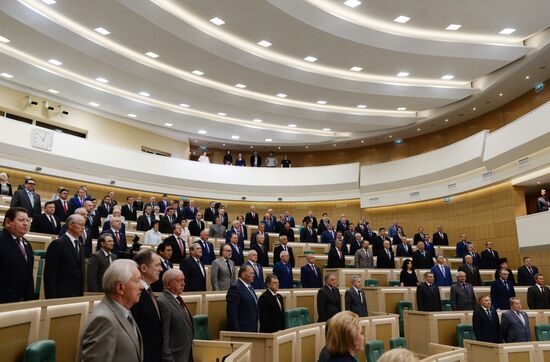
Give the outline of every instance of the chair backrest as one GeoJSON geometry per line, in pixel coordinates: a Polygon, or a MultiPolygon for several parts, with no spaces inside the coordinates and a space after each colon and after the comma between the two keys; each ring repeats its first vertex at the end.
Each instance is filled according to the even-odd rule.
{"type": "Polygon", "coordinates": [[[302,322],[302,326],[303,325],[311,324],[312,322],[310,316],[309,310],[307,308],[303,307],[298,307],[300,308],[297,308],[300,312],[302,322]]]}
{"type": "Polygon", "coordinates": [[[405,338],[399,337],[395,337],[391,339],[390,340],[390,347],[391,349],[398,348],[407,348],[407,342],[405,338]]]}
{"type": "Polygon", "coordinates": [[[452,311],[452,305],[450,300],[448,299],[442,299],[441,302],[442,311],[452,311]]]}
{"type": "Polygon", "coordinates": [[[476,340],[473,329],[473,325],[471,324],[461,323],[456,326],[456,330],[457,346],[459,347],[463,347],[463,343],[465,339],[476,340]]]}
{"type": "Polygon", "coordinates": [[[399,287],[400,285],[400,281],[398,280],[389,280],[388,283],[389,286],[392,287],[399,287]]]}
{"type": "Polygon", "coordinates": [[[40,294],[42,284],[43,272],[45,260],[46,259],[42,258],[38,261],[37,274],[35,284],[35,295],[39,298],[40,294]]]}
{"type": "Polygon", "coordinates": [[[300,309],[298,308],[290,308],[292,309],[285,310],[285,324],[286,328],[291,328],[303,325],[302,313],[300,309]]]}
{"type": "Polygon", "coordinates": [[[378,287],[379,285],[379,281],[376,279],[366,279],[364,283],[365,286],[368,287],[378,287]]]}
{"type": "Polygon", "coordinates": [[[384,342],[381,340],[371,340],[366,343],[365,352],[367,362],[376,362],[385,351],[384,348],[384,342]]]}
{"type": "Polygon", "coordinates": [[[212,339],[209,332],[208,323],[208,316],[206,315],[195,315],[194,317],[193,315],[194,333],[194,339],[201,340],[212,340],[212,339]]]}
{"type": "Polygon", "coordinates": [[[35,342],[28,345],[26,349],[23,357],[22,362],[56,362],[56,343],[52,340],[41,340],[35,342]]]}
{"type": "Polygon", "coordinates": [[[550,341],[550,324],[536,324],[535,327],[535,332],[536,340],[539,341],[550,341]]]}
{"type": "Polygon", "coordinates": [[[400,320],[404,319],[403,318],[403,311],[406,310],[412,310],[412,302],[406,301],[399,301],[397,304],[397,309],[399,316],[400,320]]]}
{"type": "Polygon", "coordinates": [[[301,282],[300,280],[293,280],[293,288],[300,288],[302,287],[301,282]]]}

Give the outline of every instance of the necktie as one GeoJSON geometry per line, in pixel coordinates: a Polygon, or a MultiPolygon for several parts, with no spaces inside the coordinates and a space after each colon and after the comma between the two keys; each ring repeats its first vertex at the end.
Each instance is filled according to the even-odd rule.
{"type": "Polygon", "coordinates": [[[82,232],[82,239],[84,243],[87,239],[87,233],[85,227],[82,232]]]}
{"type": "Polygon", "coordinates": [[[445,276],[445,270],[443,266],[441,264],[440,269],[443,276],[444,278],[445,276]]]}
{"type": "Polygon", "coordinates": [[[199,269],[200,269],[203,276],[204,277],[205,277],[205,273],[203,268],[200,262],[200,260],[196,260],[196,262],[198,265],[199,269]]]}
{"type": "Polygon", "coordinates": [[[532,274],[532,269],[530,268],[528,268],[529,273],[532,275],[533,273],[532,274]]]}
{"type": "Polygon", "coordinates": [[[178,243],[181,253],[182,257],[184,255],[185,251],[185,249],[183,245],[182,239],[179,236],[177,239],[178,243]]]}
{"type": "Polygon", "coordinates": [[[109,266],[112,262],[111,253],[108,253],[107,257],[109,262],[109,266]]]}
{"type": "Polygon", "coordinates": [[[257,297],[252,286],[248,286],[248,290],[250,291],[253,296],[256,303],[257,305],[257,297]]]}
{"type": "Polygon", "coordinates": [[[491,313],[489,309],[486,309],[486,313],[490,321],[491,319],[492,321],[492,318],[491,313]]]}
{"type": "Polygon", "coordinates": [[[259,271],[256,264],[255,263],[251,263],[254,270],[255,274],[259,276],[259,271]]]}
{"type": "Polygon", "coordinates": [[[147,292],[149,295],[156,310],[157,314],[159,317],[160,319],[160,313],[157,301],[155,297],[151,288],[150,286],[147,290],[147,292]]]}
{"type": "Polygon", "coordinates": [[[230,275],[231,278],[233,274],[231,266],[229,262],[229,260],[226,260],[227,265],[230,275]]]}
{"type": "Polygon", "coordinates": [[[517,312],[516,313],[521,322],[525,327],[526,323],[525,319],[521,313],[517,312]]]}
{"type": "Polygon", "coordinates": [[[391,259],[391,255],[388,248],[387,250],[386,248],[386,253],[388,257],[388,259],[391,259]]]}
{"type": "Polygon", "coordinates": [[[66,201],[63,201],[63,205],[64,213],[67,213],[68,210],[66,201]]]}
{"type": "Polygon", "coordinates": [[[119,233],[118,231],[115,231],[115,236],[117,244],[121,243],[120,242],[120,238],[119,233]]]}
{"type": "Polygon", "coordinates": [[[467,288],[466,284],[462,284],[463,288],[463,289],[467,294],[467,288]]]}
{"type": "Polygon", "coordinates": [[[407,252],[408,254],[408,248],[406,244],[403,244],[403,246],[406,254],[407,252]]]}
{"type": "Polygon", "coordinates": [[[21,238],[18,238],[16,241],[18,245],[19,249],[26,261],[27,261],[27,254],[25,248],[25,247],[21,238]]]}
{"type": "Polygon", "coordinates": [[[78,256],[80,255],[79,243],[78,239],[75,239],[74,244],[75,249],[78,256]]]}
{"type": "Polygon", "coordinates": [[[204,243],[204,248],[207,254],[209,254],[209,251],[208,242],[205,242],[204,240],[203,245],[204,243]]]}
{"type": "Polygon", "coordinates": [[[338,257],[340,260],[342,258],[340,250],[337,249],[338,257]]]}
{"type": "Polygon", "coordinates": [[[541,294],[544,294],[544,287],[542,286],[540,286],[540,290],[541,294]]]}
{"type": "Polygon", "coordinates": [[[363,300],[361,292],[358,290],[357,289],[357,293],[358,293],[361,304],[363,304],[363,300]]]}
{"type": "Polygon", "coordinates": [[[425,257],[425,253],[423,250],[421,253],[423,257],[425,257]]]}
{"type": "Polygon", "coordinates": [[[278,304],[280,310],[282,310],[282,305],[278,297],[278,294],[275,294],[275,298],[278,304]]]}
{"type": "Polygon", "coordinates": [[[503,282],[508,292],[509,288],[508,283],[507,282],[503,282]]]}
{"type": "Polygon", "coordinates": [[[131,205],[129,205],[129,209],[130,213],[133,213],[133,209],[131,205]]]}
{"type": "Polygon", "coordinates": [[[176,299],[177,299],[179,303],[182,307],[184,311],[184,313],[189,323],[192,324],[191,321],[191,317],[187,309],[183,300],[180,296],[177,296],[176,299]]]}
{"type": "Polygon", "coordinates": [[[238,246],[236,244],[234,248],[237,254],[240,255],[240,251],[238,246]]]}
{"type": "Polygon", "coordinates": [[[134,333],[136,337],[139,341],[140,345],[141,343],[141,339],[138,332],[137,328],[132,317],[131,312],[129,315],[128,313],[127,319],[131,326],[134,331],[134,333]]]}
{"type": "Polygon", "coordinates": [[[316,277],[318,276],[316,269],[314,265],[311,265],[312,270],[313,270],[316,277]]]}
{"type": "Polygon", "coordinates": [[[54,228],[56,228],[56,223],[53,217],[53,216],[50,215],[49,217],[50,221],[54,228]]]}

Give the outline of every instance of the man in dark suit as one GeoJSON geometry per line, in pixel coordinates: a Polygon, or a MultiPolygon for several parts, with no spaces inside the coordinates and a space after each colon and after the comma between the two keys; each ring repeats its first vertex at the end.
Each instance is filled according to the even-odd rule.
{"type": "Polygon", "coordinates": [[[105,195],[102,202],[97,208],[97,216],[100,218],[105,218],[110,214],[112,213],[113,209],[113,201],[110,195],[105,195]]]}
{"type": "Polygon", "coordinates": [[[526,256],[523,259],[523,266],[519,267],[517,272],[518,278],[518,285],[523,286],[527,286],[534,285],[535,281],[534,277],[539,271],[537,267],[532,265],[532,261],[530,257],[526,256]]]}
{"type": "Polygon", "coordinates": [[[109,229],[107,229],[103,232],[110,234],[113,238],[114,242],[113,254],[114,252],[118,257],[119,253],[123,253],[128,251],[127,241],[125,232],[122,228],[122,223],[120,217],[116,216],[111,216],[109,223],[109,229]]]}
{"type": "Polygon", "coordinates": [[[550,207],[550,201],[548,197],[545,189],[541,189],[541,196],[537,198],[537,212],[541,212],[548,211],[550,207]]]}
{"type": "Polygon", "coordinates": [[[255,150],[251,156],[250,159],[250,166],[253,167],[261,167],[262,163],[262,158],[259,154],[258,156],[258,152],[255,150]]]}
{"type": "Polygon", "coordinates": [[[69,199],[69,214],[72,214],[77,209],[84,206],[84,201],[89,200],[87,197],[87,190],[81,187],[71,199],[69,199]]]}
{"type": "Polygon", "coordinates": [[[274,264],[273,270],[273,274],[277,276],[280,284],[280,288],[289,289],[293,288],[293,279],[292,268],[289,262],[289,255],[288,251],[282,251],[280,254],[280,261],[274,264]]]}
{"type": "Polygon", "coordinates": [[[237,235],[238,239],[238,243],[241,249],[244,249],[244,239],[245,239],[244,235],[241,230],[241,225],[239,221],[235,220],[232,224],[232,228],[227,230],[226,235],[226,243],[229,243],[232,236],[233,235],[237,235]]]}
{"type": "Polygon", "coordinates": [[[257,212],[256,211],[256,207],[253,205],[251,205],[249,210],[251,210],[245,214],[245,224],[248,225],[258,225],[259,223],[259,217],[257,212]]]}
{"type": "Polygon", "coordinates": [[[492,282],[490,291],[492,303],[495,309],[505,310],[509,309],[509,299],[516,296],[515,290],[513,285],[508,279],[509,272],[503,268],[500,272],[500,277],[492,282]]]}
{"type": "Polygon", "coordinates": [[[339,290],[337,287],[337,282],[336,278],[334,274],[328,274],[325,278],[325,284],[318,292],[317,296],[317,300],[318,322],[325,322],[329,319],[336,314],[341,311],[341,299],[339,290]]]}
{"type": "Polygon", "coordinates": [[[356,252],[363,247],[363,238],[362,234],[358,232],[354,232],[354,239],[348,244],[349,246],[349,255],[351,255],[355,256],[356,252]]]}
{"type": "Polygon", "coordinates": [[[332,224],[327,224],[325,230],[320,234],[321,236],[321,243],[330,243],[332,247],[334,243],[335,238],[336,240],[336,233],[333,228],[332,224]]]}
{"type": "Polygon", "coordinates": [[[366,235],[368,231],[367,225],[365,224],[365,220],[361,219],[358,222],[357,226],[355,228],[355,233],[360,233],[363,238],[366,238],[366,235]]]}
{"type": "Polygon", "coordinates": [[[186,278],[186,282],[185,291],[189,292],[206,291],[206,271],[201,261],[202,253],[202,247],[197,243],[193,243],[190,247],[190,256],[183,260],[180,264],[180,268],[184,274],[186,278]]]}
{"type": "Polygon", "coordinates": [[[189,200],[189,206],[188,206],[184,208],[183,217],[184,219],[191,220],[195,218],[195,215],[198,211],[199,210],[195,207],[194,200],[189,200]]]}
{"type": "Polygon", "coordinates": [[[137,212],[139,210],[143,211],[144,207],[144,203],[142,199],[142,195],[138,196],[137,197],[133,204],[134,208],[137,212]]]}
{"type": "Polygon", "coordinates": [[[414,269],[430,269],[434,266],[434,262],[431,254],[425,250],[425,245],[423,241],[419,241],[417,244],[417,250],[413,254],[413,265],[414,269]]]}
{"type": "Polygon", "coordinates": [[[387,241],[391,244],[391,240],[386,234],[386,230],[385,228],[381,228],[380,227],[378,236],[374,238],[374,240],[372,244],[374,253],[377,257],[380,253],[384,252],[385,246],[384,246],[386,241],[387,241]]]}
{"type": "Polygon", "coordinates": [[[82,296],[84,292],[84,256],[85,252],[79,238],[85,226],[85,218],[77,214],[73,214],[68,217],[66,222],[67,230],[66,234],[57,239],[52,241],[48,247],[45,258],[44,279],[45,296],[47,299],[82,296]]]}
{"type": "Polygon", "coordinates": [[[343,249],[342,248],[343,241],[341,240],[337,240],[334,247],[329,250],[327,265],[328,268],[345,268],[345,254],[343,249]]]}
{"type": "Polygon", "coordinates": [[[394,256],[393,251],[391,247],[390,241],[386,240],[383,243],[383,247],[382,251],[379,252],[377,260],[377,268],[381,268],[394,269],[395,267],[395,260],[394,256]]]}
{"type": "Polygon", "coordinates": [[[528,305],[529,309],[550,309],[550,290],[544,284],[544,275],[537,273],[535,276],[535,281],[536,283],[528,288],[527,297],[528,305]]]}
{"type": "Polygon", "coordinates": [[[226,298],[227,304],[226,313],[228,321],[227,330],[231,331],[252,332],[256,333],[258,330],[258,299],[251,284],[254,278],[254,272],[251,266],[247,265],[243,265],[239,268],[238,279],[228,290],[226,298]]]}
{"type": "Polygon", "coordinates": [[[477,341],[496,343],[502,343],[501,330],[499,318],[496,312],[492,307],[491,298],[487,295],[483,295],[478,298],[479,304],[476,308],[475,306],[472,319],[474,332],[477,341]]]}
{"type": "Polygon", "coordinates": [[[155,196],[151,196],[149,202],[144,204],[144,210],[143,208],[144,212],[146,207],[147,209],[147,206],[150,206],[152,211],[157,206],[158,206],[155,196]]]}
{"type": "Polygon", "coordinates": [[[502,313],[501,330],[503,341],[508,343],[521,342],[531,342],[531,335],[528,315],[522,311],[522,307],[520,299],[514,297],[510,299],[510,309],[502,313]]]}
{"type": "Polygon", "coordinates": [[[144,207],[144,211],[142,215],[138,217],[136,229],[139,231],[147,231],[151,229],[152,225],[151,225],[153,218],[152,211],[152,207],[148,205],[144,207]]]}
{"type": "Polygon", "coordinates": [[[264,234],[258,234],[256,238],[256,242],[251,248],[251,250],[255,250],[257,252],[258,258],[258,263],[264,267],[269,267],[269,262],[268,249],[265,244],[265,241],[264,234]]]}
{"type": "Polygon", "coordinates": [[[366,227],[366,231],[364,235],[364,238],[369,241],[370,244],[373,245],[374,241],[377,237],[377,235],[372,229],[372,224],[368,224],[366,227]]]}
{"type": "Polygon", "coordinates": [[[360,317],[367,317],[368,315],[366,297],[362,288],[362,279],[358,276],[354,275],[351,280],[352,284],[352,287],[345,291],[345,309],[353,312],[360,317]]]}
{"type": "Polygon", "coordinates": [[[133,197],[129,196],[126,198],[127,202],[126,204],[122,206],[121,211],[122,216],[124,216],[125,220],[130,221],[136,221],[137,219],[137,210],[134,206],[134,201],[133,197]]]}
{"type": "Polygon", "coordinates": [[[317,240],[317,235],[314,229],[313,228],[313,224],[311,221],[307,221],[306,225],[300,232],[300,242],[305,243],[317,243],[318,239],[317,240]]]}
{"type": "Polygon", "coordinates": [[[186,241],[182,239],[181,235],[183,230],[181,224],[173,224],[172,235],[166,238],[163,242],[168,245],[172,245],[172,255],[170,261],[175,264],[179,264],[186,256],[186,241]]]}
{"type": "MultiPolygon", "coordinates": [[[[209,207],[205,209],[204,214],[204,220],[207,221],[214,223],[217,216],[217,214],[214,201],[212,201],[209,203],[209,207]]],[[[182,209],[182,216],[183,214],[183,207],[182,209]]]]}
{"type": "Polygon", "coordinates": [[[250,250],[248,253],[248,261],[244,264],[249,265],[253,268],[254,274],[254,279],[252,285],[254,289],[264,289],[265,287],[263,270],[262,266],[258,262],[258,253],[254,250],[250,250]]]}
{"type": "Polygon", "coordinates": [[[244,262],[244,252],[243,250],[238,243],[238,238],[237,234],[233,234],[228,245],[231,247],[232,254],[230,258],[234,262],[236,266],[241,266],[244,262]]]}
{"type": "Polygon", "coordinates": [[[418,227],[418,231],[413,237],[413,244],[416,245],[417,245],[419,241],[424,241],[425,234],[424,232],[424,228],[421,226],[418,227]]]}
{"type": "Polygon", "coordinates": [[[38,216],[33,218],[31,225],[31,231],[34,232],[41,233],[58,235],[60,228],[60,220],[54,216],[55,212],[55,205],[53,201],[49,201],[45,203],[44,209],[44,213],[38,216]]]}
{"type": "Polygon", "coordinates": [[[323,213],[322,216],[321,220],[320,220],[318,225],[317,232],[318,235],[322,235],[322,233],[328,229],[328,225],[331,224],[329,218],[328,220],[328,215],[327,213],[323,213]]]}
{"type": "Polygon", "coordinates": [[[252,233],[250,241],[250,246],[252,249],[257,242],[256,240],[259,235],[262,235],[264,238],[264,244],[268,250],[269,248],[269,236],[265,231],[265,224],[261,221],[258,226],[258,227],[257,231],[252,233]]]}
{"type": "Polygon", "coordinates": [[[33,271],[34,259],[31,245],[27,241],[23,236],[29,232],[30,222],[27,209],[20,207],[15,207],[7,210],[4,216],[3,229],[0,233],[0,303],[9,303],[35,299],[33,271]]]}
{"type": "MultiPolygon", "coordinates": [[[[472,258],[472,264],[476,266],[479,270],[481,263],[481,256],[475,250],[475,248],[473,244],[469,244],[468,247],[468,253],[465,255],[470,255],[472,258]]],[[[465,256],[463,259],[464,260],[465,256]]]]}
{"type": "Polygon", "coordinates": [[[406,239],[402,239],[401,243],[397,245],[396,250],[396,256],[401,257],[405,257],[412,258],[413,256],[413,252],[412,247],[409,243],[409,239],[404,238],[406,239]]]}
{"type": "Polygon", "coordinates": [[[458,271],[466,273],[466,282],[475,286],[481,286],[481,279],[480,275],[479,268],[473,264],[473,260],[472,256],[468,254],[464,258],[465,263],[458,267],[458,271]]]}
{"type": "Polygon", "coordinates": [[[162,342],[163,344],[162,321],[157,300],[152,291],[151,284],[157,281],[162,270],[160,258],[155,252],[150,249],[143,249],[135,255],[134,260],[137,264],[141,275],[141,284],[143,289],[140,295],[138,303],[132,306],[131,311],[132,315],[136,322],[142,337],[144,357],[143,362],[147,361],[152,362],[161,360],[162,342]]]}
{"type": "Polygon", "coordinates": [[[445,265],[445,257],[441,255],[436,258],[436,264],[431,270],[434,275],[435,281],[436,286],[452,286],[452,279],[451,272],[449,267],[445,265]]]}
{"type": "Polygon", "coordinates": [[[466,276],[465,272],[459,271],[457,274],[457,282],[452,285],[450,291],[450,299],[453,310],[473,310],[477,302],[474,290],[472,285],[466,282],[466,276]]]}
{"type": "Polygon", "coordinates": [[[275,222],[271,217],[271,216],[269,213],[265,213],[263,218],[260,223],[264,225],[265,232],[275,232],[275,222]]]}
{"type": "Polygon", "coordinates": [[[186,285],[186,278],[180,270],[172,269],[166,273],[163,281],[164,287],[164,291],[158,296],[158,304],[162,320],[163,329],[162,358],[163,361],[193,361],[192,342],[193,344],[194,331],[193,320],[191,314],[181,296],[183,290],[186,285]]]}
{"type": "Polygon", "coordinates": [[[303,218],[302,223],[302,224],[307,221],[313,222],[312,223],[312,227],[313,229],[317,229],[318,227],[318,223],[316,218],[313,213],[314,212],[310,210],[307,215],[303,218]]]}
{"type": "MultiPolygon", "coordinates": [[[[494,270],[498,268],[500,259],[497,251],[493,250],[492,246],[492,242],[488,241],[490,242],[486,242],[486,250],[484,250],[481,254],[480,268],[483,269],[492,269],[494,270]]],[[[493,305],[495,301],[493,299],[493,305]]]]}
{"type": "Polygon", "coordinates": [[[417,288],[416,293],[417,307],[419,311],[441,311],[441,300],[439,288],[434,284],[434,277],[432,272],[425,272],[424,275],[424,282],[420,283],[417,288]]]}
{"type": "Polygon", "coordinates": [[[229,222],[229,218],[228,214],[225,210],[224,208],[219,208],[218,211],[218,216],[221,220],[221,224],[226,227],[227,230],[228,228],[229,222]]]}
{"type": "Polygon", "coordinates": [[[277,263],[280,259],[280,253],[283,251],[288,251],[289,255],[289,262],[292,268],[295,264],[295,259],[293,254],[292,247],[288,246],[288,240],[286,236],[287,235],[280,235],[279,237],[279,241],[280,245],[274,248],[274,255],[273,260],[274,258],[274,264],[277,263]]]}
{"type": "Polygon", "coordinates": [[[88,267],[87,270],[87,292],[103,292],[102,282],[104,274],[113,261],[116,260],[117,256],[111,252],[114,246],[114,241],[111,235],[107,234],[101,234],[98,240],[98,244],[99,250],[92,254],[87,260],[88,267]]]}
{"type": "Polygon", "coordinates": [[[195,214],[195,218],[194,219],[190,221],[188,226],[190,234],[193,236],[200,236],[200,234],[204,229],[205,231],[205,223],[202,219],[202,211],[201,213],[200,211],[195,214]]]}
{"type": "Polygon", "coordinates": [[[58,191],[58,198],[54,201],[55,209],[55,215],[60,221],[65,222],[67,217],[70,215],[70,207],[68,197],[68,190],[64,188],[60,188],[58,191]]]}
{"type": "Polygon", "coordinates": [[[302,288],[322,288],[322,274],[320,268],[315,265],[315,256],[312,254],[307,254],[307,264],[301,267],[300,276],[302,288]]]}
{"type": "Polygon", "coordinates": [[[170,202],[168,199],[168,195],[163,193],[162,198],[158,203],[157,205],[159,206],[161,214],[162,213],[166,213],[166,210],[169,206],[170,208],[170,202]]]}
{"type": "Polygon", "coordinates": [[[201,231],[199,239],[195,241],[201,246],[202,250],[201,262],[205,265],[211,265],[215,258],[214,247],[212,243],[208,241],[208,234],[209,234],[208,230],[205,230],[201,231]]]}
{"type": "MultiPolygon", "coordinates": [[[[160,221],[159,230],[162,233],[167,234],[171,233],[172,229],[172,226],[177,223],[177,221],[175,215],[175,211],[173,208],[169,207],[166,209],[166,213],[165,215],[161,217],[160,221]]],[[[193,236],[199,236],[197,235],[199,234],[195,235],[193,236]]]]}
{"type": "MultiPolygon", "coordinates": [[[[84,201],[85,207],[77,208],[79,209],[74,210],[74,214],[78,214],[85,218],[86,222],[85,227],[83,228],[79,238],[82,245],[83,245],[85,253],[85,259],[91,256],[93,252],[92,247],[93,232],[90,226],[89,227],[87,222],[88,218],[88,214],[86,206],[90,206],[92,202],[88,200],[84,201]]],[[[59,229],[59,237],[65,235],[67,231],[67,225],[66,223],[59,229]]],[[[96,237],[99,238],[99,232],[96,237]]]]}
{"type": "Polygon", "coordinates": [[[295,230],[291,229],[290,223],[287,221],[283,221],[283,228],[279,231],[279,235],[285,235],[290,243],[295,241],[294,233],[294,231],[295,230]]]}
{"type": "Polygon", "coordinates": [[[443,228],[441,225],[437,226],[437,231],[433,234],[432,239],[434,245],[444,246],[448,246],[449,244],[447,233],[443,232],[443,228]]]}
{"type": "Polygon", "coordinates": [[[173,249],[172,251],[172,246],[167,244],[163,242],[158,245],[156,250],[160,257],[162,270],[159,275],[159,280],[151,284],[151,286],[154,292],[162,292],[164,287],[162,280],[164,273],[168,270],[173,268],[173,264],[170,261],[172,255],[173,249]]]}
{"type": "Polygon", "coordinates": [[[22,207],[27,209],[29,217],[33,218],[39,216],[42,211],[40,195],[35,192],[36,181],[32,178],[26,178],[24,185],[24,189],[16,191],[12,197],[10,207],[22,207]]]}
{"type": "Polygon", "coordinates": [[[283,297],[277,293],[279,289],[279,283],[278,278],[274,275],[269,275],[266,279],[267,290],[260,296],[258,301],[259,311],[260,333],[273,333],[285,329],[284,304],[283,297]]]}
{"type": "Polygon", "coordinates": [[[470,243],[467,239],[467,235],[466,234],[462,234],[461,236],[461,240],[460,241],[456,243],[456,257],[458,258],[462,258],[466,255],[468,254],[468,247],[470,243]]]}

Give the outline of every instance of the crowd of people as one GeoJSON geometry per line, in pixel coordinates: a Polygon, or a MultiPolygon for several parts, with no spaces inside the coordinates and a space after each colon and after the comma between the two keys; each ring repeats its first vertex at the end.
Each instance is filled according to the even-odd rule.
{"type": "MultiPolygon", "coordinates": [[[[250,157],[248,166],[253,167],[268,167],[272,168],[280,166],[282,168],[291,168],[292,166],[291,161],[286,154],[283,157],[279,163],[278,159],[272,150],[269,153],[265,160],[265,165],[262,161],[262,158],[256,150],[255,150],[250,157]]],[[[234,161],[231,150],[226,150],[223,159],[222,164],[227,165],[233,165],[241,167],[247,166],[246,161],[242,153],[239,153],[234,161]]],[[[208,155],[207,151],[203,151],[199,157],[198,157],[197,161],[203,163],[211,163],[210,159],[208,155]]]]}

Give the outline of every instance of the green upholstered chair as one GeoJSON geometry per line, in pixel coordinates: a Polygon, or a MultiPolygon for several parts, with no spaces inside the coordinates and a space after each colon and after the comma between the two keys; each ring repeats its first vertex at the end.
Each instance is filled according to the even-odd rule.
{"type": "Polygon", "coordinates": [[[376,362],[385,351],[384,348],[384,342],[381,340],[371,340],[366,343],[365,352],[367,362],[376,362]]]}
{"type": "Polygon", "coordinates": [[[55,341],[51,340],[41,340],[32,343],[28,345],[24,353],[23,357],[22,362],[55,362],[56,358],[56,346],[55,341]]]}
{"type": "Polygon", "coordinates": [[[390,347],[391,349],[398,348],[407,348],[407,342],[405,338],[401,337],[396,337],[391,339],[390,340],[390,347]]]}
{"type": "Polygon", "coordinates": [[[33,255],[36,256],[40,256],[41,259],[45,258],[46,252],[46,250],[33,250],[33,255]]]}
{"type": "Polygon", "coordinates": [[[285,310],[285,327],[288,328],[292,328],[303,325],[302,313],[300,309],[298,308],[290,308],[292,309],[285,310]]]}
{"type": "Polygon", "coordinates": [[[38,263],[37,270],[37,275],[35,289],[35,294],[38,298],[40,296],[43,274],[45,259],[41,258],[38,263]]]}
{"type": "Polygon", "coordinates": [[[442,299],[441,302],[441,307],[442,311],[452,311],[452,305],[450,300],[448,299],[442,299]]]}
{"type": "Polygon", "coordinates": [[[476,340],[475,335],[473,329],[473,325],[471,324],[461,323],[463,324],[458,324],[456,327],[456,336],[457,342],[456,342],[458,347],[463,347],[463,343],[465,339],[476,340]]]}
{"type": "Polygon", "coordinates": [[[376,279],[366,279],[364,283],[365,287],[378,287],[379,285],[379,281],[376,279]]]}
{"type": "Polygon", "coordinates": [[[535,327],[535,332],[536,340],[539,341],[549,341],[550,339],[550,324],[536,324],[535,327]]]}
{"type": "Polygon", "coordinates": [[[303,254],[306,255],[310,254],[314,254],[314,252],[310,250],[306,251],[303,251],[303,254]]]}
{"type": "Polygon", "coordinates": [[[388,283],[389,286],[392,287],[399,287],[400,285],[400,281],[398,280],[389,280],[388,283]]]}
{"type": "Polygon", "coordinates": [[[293,288],[300,288],[302,287],[301,282],[300,280],[293,280],[293,288]]]}
{"type": "Polygon", "coordinates": [[[206,315],[195,315],[194,317],[193,315],[194,333],[194,339],[201,340],[212,340],[212,339],[209,332],[208,323],[208,316],[206,315]]]}
{"type": "Polygon", "coordinates": [[[311,324],[312,323],[309,311],[307,308],[303,307],[299,307],[295,309],[298,309],[300,312],[302,322],[302,326],[303,325],[311,324]]]}
{"type": "Polygon", "coordinates": [[[494,280],[485,280],[481,282],[482,286],[491,286],[491,285],[493,281],[494,280]]]}
{"type": "Polygon", "coordinates": [[[406,301],[399,301],[397,304],[397,309],[399,316],[399,321],[400,337],[404,337],[404,319],[403,312],[406,310],[412,310],[412,302],[406,301]]]}

